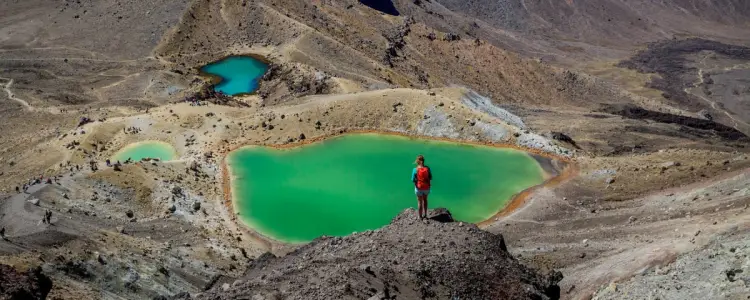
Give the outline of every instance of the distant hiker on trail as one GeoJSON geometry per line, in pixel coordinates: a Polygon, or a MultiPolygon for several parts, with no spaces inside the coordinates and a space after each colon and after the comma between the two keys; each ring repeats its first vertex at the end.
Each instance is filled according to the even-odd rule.
{"type": "Polygon", "coordinates": [[[43,218],[42,219],[42,223],[47,224],[51,224],[51,219],[52,213],[49,209],[45,209],[43,218]]]}
{"type": "Polygon", "coordinates": [[[412,181],[415,186],[415,191],[418,201],[418,215],[420,219],[426,218],[428,207],[427,199],[430,192],[430,183],[432,179],[432,174],[430,168],[425,165],[425,160],[423,155],[418,155],[416,161],[417,167],[413,169],[412,176],[412,181]]]}

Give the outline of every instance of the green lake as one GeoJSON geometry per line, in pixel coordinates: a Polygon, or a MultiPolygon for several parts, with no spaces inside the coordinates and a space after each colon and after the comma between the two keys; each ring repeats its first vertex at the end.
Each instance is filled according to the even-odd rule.
{"type": "Polygon", "coordinates": [[[163,161],[167,161],[175,159],[178,156],[173,146],[167,143],[158,141],[146,141],[142,142],[134,143],[126,146],[119,151],[112,157],[112,161],[119,161],[123,162],[130,158],[134,161],[139,161],[143,158],[158,158],[163,161]]]}
{"type": "Polygon", "coordinates": [[[457,220],[469,222],[481,222],[495,215],[516,194],[532,186],[544,183],[544,172],[535,159],[525,152],[512,149],[470,145],[375,134],[355,134],[333,138],[325,141],[288,149],[277,149],[255,146],[241,148],[230,153],[227,159],[231,174],[231,185],[236,209],[244,223],[265,236],[284,242],[306,242],[323,235],[341,236],[384,226],[403,209],[417,206],[411,175],[416,155],[423,154],[433,173],[432,187],[428,202],[430,208],[444,207],[449,209],[457,220]]]}
{"type": "Polygon", "coordinates": [[[220,78],[220,82],[214,86],[215,90],[231,96],[234,95],[252,93],[258,88],[258,83],[268,68],[267,64],[255,58],[247,56],[231,56],[207,65],[201,68],[201,71],[220,78]]]}

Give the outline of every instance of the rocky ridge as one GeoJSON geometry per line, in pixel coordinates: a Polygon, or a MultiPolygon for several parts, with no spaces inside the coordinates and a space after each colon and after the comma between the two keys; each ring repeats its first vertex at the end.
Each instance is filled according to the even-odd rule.
{"type": "Polygon", "coordinates": [[[263,255],[254,261],[242,277],[232,282],[228,280],[205,293],[197,295],[197,299],[423,299],[558,299],[561,291],[557,285],[563,274],[554,271],[547,275],[542,275],[523,265],[508,253],[503,236],[480,230],[476,225],[453,221],[448,211],[444,209],[431,210],[429,219],[417,220],[413,209],[407,209],[392,220],[391,224],[377,230],[361,232],[344,237],[322,237],[302,247],[283,257],[277,257],[269,253],[263,255]]]}

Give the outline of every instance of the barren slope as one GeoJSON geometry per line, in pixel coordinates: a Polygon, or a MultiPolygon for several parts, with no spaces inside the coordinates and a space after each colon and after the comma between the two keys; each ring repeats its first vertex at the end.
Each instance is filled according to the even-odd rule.
{"type": "MultiPolygon", "coordinates": [[[[21,270],[38,267],[54,281],[49,297],[64,299],[173,297],[245,297],[253,294],[304,298],[308,291],[321,298],[353,297],[448,298],[457,294],[477,298],[545,296],[552,282],[496,248],[500,232],[506,236],[510,252],[537,270],[562,269],[562,299],[626,298],[611,282],[624,282],[623,289],[641,299],[654,286],[678,287],[681,281],[664,280],[662,270],[673,269],[687,277],[705,270],[699,253],[719,251],[724,240],[743,250],[748,224],[748,133],[750,5],[749,1],[645,0],[560,1],[418,0],[370,1],[345,0],[149,1],[144,0],[56,1],[0,1],[0,222],[8,239],[0,240],[0,262],[21,270]],[[355,131],[382,132],[519,147],[567,163],[562,177],[524,193],[515,208],[481,224],[483,231],[469,225],[413,222],[401,215],[391,227],[350,237],[322,239],[302,248],[264,239],[236,219],[229,198],[223,160],[227,152],[243,145],[289,146],[355,131]],[[207,96],[209,81],[196,70],[204,64],[232,54],[252,54],[271,63],[257,94],[230,99],[207,96]],[[103,162],[124,146],[144,139],[173,143],[180,157],[172,162],[137,162],[114,169],[103,162]],[[197,94],[206,105],[192,106],[182,100],[197,94]],[[46,209],[53,212],[52,225],[39,222],[46,209]],[[79,125],[82,116],[94,122],[79,125]],[[27,192],[14,190],[31,183],[27,192]]],[[[704,277],[715,285],[726,284],[728,296],[746,292],[738,275],[704,277]]],[[[706,298],[723,296],[707,288],[694,288],[653,294],[673,300],[688,293],[706,298]]],[[[711,271],[727,266],[747,273],[738,254],[728,254],[711,271]]]]}

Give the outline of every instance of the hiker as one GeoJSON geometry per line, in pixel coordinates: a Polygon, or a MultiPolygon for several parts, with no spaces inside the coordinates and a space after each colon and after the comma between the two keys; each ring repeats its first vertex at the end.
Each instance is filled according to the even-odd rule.
{"type": "Polygon", "coordinates": [[[43,218],[42,219],[42,223],[47,224],[51,224],[51,217],[52,213],[49,209],[45,209],[44,212],[43,218]]]}
{"type": "Polygon", "coordinates": [[[109,167],[111,166],[111,162],[110,159],[106,159],[106,166],[109,167]]]}
{"type": "Polygon", "coordinates": [[[423,155],[418,155],[415,162],[418,166],[412,170],[412,181],[415,187],[415,191],[418,201],[418,215],[420,219],[426,218],[428,206],[427,200],[430,190],[430,183],[432,179],[431,169],[425,165],[425,160],[423,155]]]}
{"type": "Polygon", "coordinates": [[[20,188],[17,186],[15,186],[15,189],[16,193],[20,193],[20,188]]]}

